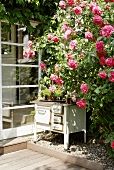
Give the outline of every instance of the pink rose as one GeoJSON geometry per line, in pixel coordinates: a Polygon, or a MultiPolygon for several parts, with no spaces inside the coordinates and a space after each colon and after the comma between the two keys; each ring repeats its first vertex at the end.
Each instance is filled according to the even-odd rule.
{"type": "Polygon", "coordinates": [[[114,141],[112,141],[110,145],[113,150],[114,148],[114,141]]]}
{"type": "Polygon", "coordinates": [[[102,12],[101,7],[97,6],[94,6],[92,9],[92,13],[95,15],[101,15],[102,12]]]}
{"type": "Polygon", "coordinates": [[[103,79],[106,79],[107,75],[107,73],[102,71],[103,72],[99,72],[99,77],[103,79]]]}
{"type": "Polygon", "coordinates": [[[102,57],[106,57],[107,54],[105,50],[101,53],[97,53],[97,55],[99,58],[102,57]]]}
{"type": "Polygon", "coordinates": [[[28,53],[28,58],[35,56],[35,52],[33,50],[29,50],[28,53]]]}
{"type": "Polygon", "coordinates": [[[78,68],[78,63],[77,62],[73,60],[69,60],[68,63],[69,67],[73,68],[74,69],[78,68]]]}
{"type": "Polygon", "coordinates": [[[23,54],[24,58],[29,58],[35,56],[35,52],[32,50],[30,49],[26,51],[23,51],[23,54]]]}
{"type": "Polygon", "coordinates": [[[76,104],[81,108],[86,108],[86,106],[85,99],[83,97],[82,99],[77,101],[76,104]]]}
{"type": "Polygon", "coordinates": [[[62,30],[65,32],[68,28],[68,24],[66,23],[65,22],[62,26],[62,30]]]}
{"type": "Polygon", "coordinates": [[[100,29],[100,35],[105,37],[109,37],[114,31],[114,27],[110,25],[105,25],[102,29],[101,31],[100,29]]]}
{"type": "Polygon", "coordinates": [[[52,40],[53,36],[51,33],[47,35],[48,39],[48,40],[52,40]]]}
{"type": "Polygon", "coordinates": [[[52,39],[52,41],[57,42],[59,41],[59,38],[56,36],[55,35],[52,39]]]}
{"type": "Polygon", "coordinates": [[[84,55],[82,52],[79,56],[82,58],[84,55]]]}
{"type": "Polygon", "coordinates": [[[68,55],[66,56],[67,60],[72,60],[72,56],[68,55]]]}
{"type": "Polygon", "coordinates": [[[93,22],[98,25],[101,26],[103,25],[102,17],[98,15],[95,15],[93,19],[93,22]]]}
{"type": "Polygon", "coordinates": [[[114,59],[112,58],[107,58],[105,61],[106,65],[111,68],[112,67],[114,66],[114,59]]]}
{"type": "Polygon", "coordinates": [[[69,45],[69,49],[74,50],[75,50],[77,42],[76,40],[71,40],[70,44],[69,45]]]}
{"type": "Polygon", "coordinates": [[[93,34],[91,32],[87,31],[86,33],[85,31],[85,38],[89,39],[90,40],[94,39],[93,38],[93,34]]]}
{"type": "Polygon", "coordinates": [[[95,2],[91,2],[89,5],[90,10],[92,11],[93,7],[97,6],[96,5],[96,3],[95,2]]]}
{"type": "Polygon", "coordinates": [[[105,64],[105,58],[104,57],[100,57],[100,60],[99,58],[100,65],[104,66],[105,64]]]}
{"type": "Polygon", "coordinates": [[[109,10],[110,9],[110,5],[106,5],[106,9],[109,10]]]}
{"type": "Polygon", "coordinates": [[[60,0],[59,5],[62,9],[65,9],[66,8],[66,4],[65,1],[61,1],[60,0]]]}
{"type": "Polygon", "coordinates": [[[87,84],[82,83],[80,87],[81,91],[85,94],[89,93],[88,92],[88,88],[87,84]]]}
{"type": "Polygon", "coordinates": [[[66,31],[64,35],[64,38],[67,39],[68,39],[71,34],[72,34],[72,30],[70,29],[66,30],[66,31]]]}
{"type": "Polygon", "coordinates": [[[104,42],[102,41],[98,41],[100,42],[96,42],[96,50],[100,53],[102,53],[104,50],[104,42]]]}
{"type": "Polygon", "coordinates": [[[23,51],[23,55],[25,59],[26,57],[27,59],[28,55],[27,51],[23,51]]]}
{"type": "Polygon", "coordinates": [[[42,62],[41,61],[40,66],[43,71],[46,70],[46,65],[42,62]]]}
{"type": "Polygon", "coordinates": [[[32,48],[32,41],[29,40],[28,43],[28,47],[31,48],[32,48]]]}
{"type": "Polygon", "coordinates": [[[65,82],[60,78],[56,78],[55,82],[60,85],[61,85],[65,82]]]}
{"type": "Polygon", "coordinates": [[[49,87],[50,92],[53,93],[54,93],[54,92],[56,89],[57,88],[53,85],[49,87]]]}
{"type": "Polygon", "coordinates": [[[73,8],[75,14],[80,15],[82,14],[82,8],[79,6],[77,6],[73,8]]]}
{"type": "Polygon", "coordinates": [[[78,24],[81,24],[82,23],[81,20],[78,20],[78,24]]]}
{"type": "Polygon", "coordinates": [[[114,72],[113,70],[110,74],[109,79],[110,82],[114,82],[114,72]]]}
{"type": "Polygon", "coordinates": [[[55,71],[58,72],[60,71],[60,65],[56,64],[55,67],[55,71]]]}
{"type": "Polygon", "coordinates": [[[71,6],[75,3],[74,0],[67,0],[68,5],[71,6]]]}
{"type": "Polygon", "coordinates": [[[55,81],[57,77],[56,76],[55,74],[51,74],[50,79],[53,81],[55,81]]]}
{"type": "Polygon", "coordinates": [[[83,1],[80,5],[81,8],[84,8],[86,6],[87,2],[88,1],[83,1]]]}

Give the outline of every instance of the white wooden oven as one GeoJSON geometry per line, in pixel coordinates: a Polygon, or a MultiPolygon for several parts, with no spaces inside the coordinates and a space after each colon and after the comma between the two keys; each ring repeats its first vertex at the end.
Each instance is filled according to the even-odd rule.
{"type": "Polygon", "coordinates": [[[84,131],[84,141],[86,144],[86,109],[82,109],[80,108],[76,105],[63,103],[53,102],[37,102],[35,105],[35,110],[36,112],[34,120],[34,142],[38,141],[37,140],[37,138],[36,131],[37,133],[37,128],[42,128],[40,129],[52,131],[59,133],[63,133],[64,135],[64,149],[68,149],[69,147],[69,134],[72,133],[83,131],[84,131]]]}

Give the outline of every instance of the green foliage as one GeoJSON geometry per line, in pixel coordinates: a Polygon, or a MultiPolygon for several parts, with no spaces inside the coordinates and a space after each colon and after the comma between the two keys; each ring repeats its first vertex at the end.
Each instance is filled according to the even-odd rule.
{"type": "Polygon", "coordinates": [[[48,29],[49,26],[47,25],[51,22],[51,18],[55,12],[57,7],[57,0],[53,1],[54,0],[47,0],[49,1],[43,0],[40,1],[36,0],[9,0],[11,1],[5,0],[1,0],[0,5],[0,20],[4,20],[7,22],[8,22],[13,25],[14,24],[18,23],[27,26],[29,32],[34,32],[33,26],[31,25],[30,20],[33,20],[38,21],[39,25],[38,23],[37,29],[39,29],[39,32],[35,33],[35,34],[39,35],[38,34],[42,35],[44,31],[44,30],[48,29]]]}
{"type": "Polygon", "coordinates": [[[57,97],[61,97],[63,93],[62,92],[60,89],[56,89],[54,92],[55,96],[57,97]]]}
{"type": "Polygon", "coordinates": [[[41,95],[44,96],[49,96],[47,97],[51,96],[51,93],[49,89],[48,88],[44,88],[46,89],[42,90],[41,95]]]}
{"type": "Polygon", "coordinates": [[[110,132],[112,133],[108,134],[104,141],[105,146],[106,144],[107,152],[112,156],[110,157],[114,158],[114,148],[111,148],[111,142],[114,142],[114,132],[110,132]]]}
{"type": "MultiPolygon", "coordinates": [[[[101,139],[110,137],[111,133],[114,139],[114,134],[111,132],[114,132],[114,108],[113,104],[114,100],[114,82],[111,82],[109,79],[111,72],[114,72],[114,66],[110,67],[105,64],[103,65],[100,64],[99,59],[95,45],[96,41],[104,41],[104,49],[106,52],[105,60],[108,58],[114,58],[114,33],[107,37],[101,36],[100,33],[101,27],[93,22],[93,18],[94,16],[90,10],[89,7],[91,0],[88,0],[84,8],[82,8],[82,15],[77,15],[73,13],[73,9],[67,5],[67,9],[61,9],[59,6],[56,15],[57,15],[56,20],[52,17],[52,22],[49,22],[51,28],[46,30],[43,36],[38,38],[35,43],[37,49],[43,49],[43,56],[42,61],[44,61],[46,65],[47,69],[46,71],[49,75],[54,72],[54,64],[60,64],[61,68],[59,74],[64,82],[64,90],[68,93],[76,91],[80,97],[85,99],[87,106],[87,111],[92,110],[91,120],[92,122],[91,126],[91,130],[94,134],[96,132],[101,139]],[[75,32],[69,36],[68,40],[64,38],[64,31],[62,31],[62,24],[67,23],[70,28],[75,32]],[[65,57],[68,55],[72,56],[72,59],[78,63],[78,69],[73,69],[69,67],[67,58],[65,57]],[[59,41],[57,42],[49,41],[46,36],[50,33],[59,37],[59,41]],[[72,39],[77,41],[76,49],[73,51],[69,49],[69,44],[72,39]],[[80,85],[83,83],[86,83],[88,87],[88,93],[84,94],[80,89],[80,85]],[[88,29],[93,35],[93,39],[89,40],[85,38],[85,33],[88,29]],[[101,71],[107,72],[107,78],[103,79],[98,76],[101,71]],[[57,28],[55,29],[53,25],[54,20],[56,22],[57,28]],[[79,57],[81,53],[83,53],[83,57],[79,57]],[[81,22],[81,24],[78,24],[79,19],[81,22]]],[[[97,5],[101,7],[102,11],[101,16],[104,24],[108,23],[113,26],[113,21],[114,15],[113,11],[114,7],[114,2],[107,3],[103,0],[98,0],[97,5]],[[109,10],[106,9],[106,5],[111,5],[109,10]]],[[[77,3],[78,7],[82,1],[78,1],[77,3]]],[[[43,71],[42,76],[46,75],[43,71]]],[[[109,153],[113,150],[110,148],[111,151],[109,153]]]]}

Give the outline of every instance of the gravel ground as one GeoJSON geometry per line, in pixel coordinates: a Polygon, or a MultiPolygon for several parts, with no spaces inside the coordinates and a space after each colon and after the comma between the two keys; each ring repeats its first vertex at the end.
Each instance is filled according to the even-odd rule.
{"type": "Polygon", "coordinates": [[[63,134],[61,134],[50,132],[46,132],[38,135],[38,139],[37,143],[43,146],[66,153],[71,155],[80,157],[85,158],[89,160],[96,161],[103,164],[104,168],[104,170],[114,170],[114,160],[110,158],[107,154],[105,147],[101,142],[97,140],[93,140],[92,137],[88,137],[88,141],[85,145],[83,142],[83,134],[81,133],[70,134],[69,149],[65,151],[64,149],[64,145],[63,134]]]}

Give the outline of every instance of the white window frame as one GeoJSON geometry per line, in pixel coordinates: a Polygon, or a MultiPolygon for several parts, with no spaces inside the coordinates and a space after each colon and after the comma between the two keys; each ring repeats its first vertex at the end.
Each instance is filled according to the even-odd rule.
{"type": "MultiPolygon", "coordinates": [[[[22,64],[2,64],[2,53],[1,48],[2,44],[9,45],[18,46],[22,46],[22,47],[26,45],[24,44],[15,43],[11,42],[1,41],[1,37],[0,39],[0,140],[6,139],[14,137],[23,136],[23,135],[32,134],[33,132],[33,128],[34,128],[33,124],[29,125],[22,126],[13,128],[5,129],[3,129],[2,114],[2,110],[13,109],[27,108],[34,107],[34,104],[30,105],[25,105],[17,106],[7,107],[3,108],[2,105],[2,89],[5,88],[14,88],[31,87],[39,87],[39,84],[41,76],[41,68],[39,67],[41,59],[42,53],[41,49],[40,51],[39,49],[38,61],[38,65],[30,65],[26,64],[28,65],[22,64]],[[2,86],[2,68],[3,66],[7,66],[10,67],[14,66],[19,67],[31,67],[31,68],[33,67],[38,68],[38,84],[36,85],[22,85],[6,86],[2,86]]],[[[1,21],[0,23],[0,38],[1,36],[1,21]]]]}

